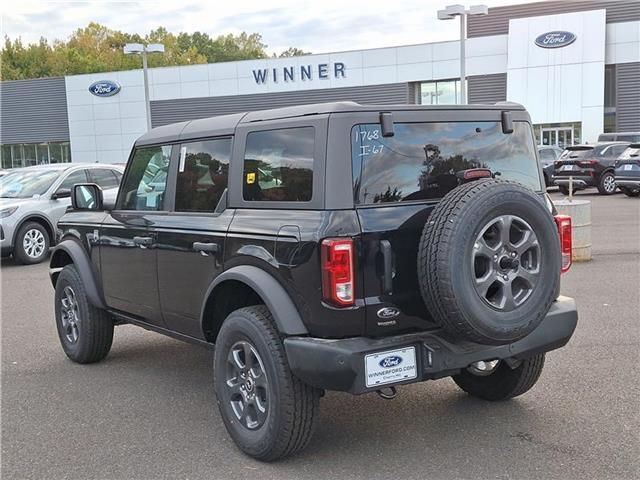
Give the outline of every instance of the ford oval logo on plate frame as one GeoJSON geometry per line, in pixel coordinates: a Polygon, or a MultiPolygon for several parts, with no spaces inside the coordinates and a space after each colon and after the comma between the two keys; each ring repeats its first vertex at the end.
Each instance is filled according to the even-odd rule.
{"type": "Polygon", "coordinates": [[[391,356],[384,357],[383,359],[379,361],[379,363],[380,367],[385,368],[390,368],[395,367],[401,364],[403,359],[399,356],[395,355],[391,355],[391,356]]]}
{"type": "Polygon", "coordinates": [[[107,97],[112,96],[118,93],[121,89],[121,85],[115,81],[107,80],[103,80],[101,81],[97,81],[91,84],[88,89],[90,93],[96,96],[101,97],[107,97]]]}
{"type": "Polygon", "coordinates": [[[567,46],[573,43],[577,39],[576,35],[570,32],[566,31],[552,31],[550,32],[544,33],[535,38],[535,44],[542,48],[559,48],[567,46]]]}

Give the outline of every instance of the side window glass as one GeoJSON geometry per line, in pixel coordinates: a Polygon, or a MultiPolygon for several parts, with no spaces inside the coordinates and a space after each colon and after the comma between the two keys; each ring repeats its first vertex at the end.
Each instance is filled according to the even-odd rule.
{"type": "Polygon", "coordinates": [[[247,135],[244,163],[243,186],[243,198],[248,201],[279,201],[306,202],[311,200],[312,196],[313,166],[315,131],[313,127],[301,127],[257,132],[252,132],[247,135]]]}
{"type": "Polygon", "coordinates": [[[76,184],[83,183],[87,183],[87,179],[86,170],[78,170],[69,174],[62,182],[58,188],[59,189],[71,189],[76,184]]]}
{"type": "Polygon", "coordinates": [[[539,152],[540,154],[540,158],[543,160],[550,160],[554,159],[554,153],[552,150],[548,149],[544,149],[539,152]]]}
{"type": "Polygon", "coordinates": [[[163,146],[144,147],[136,149],[130,165],[122,184],[118,202],[118,209],[127,210],[162,210],[171,153],[171,145],[163,146]]]}
{"type": "Polygon", "coordinates": [[[180,166],[177,177],[175,210],[182,212],[213,212],[227,186],[229,163],[231,152],[231,138],[194,142],[182,145],[181,149],[180,166]]]}
{"type": "Polygon", "coordinates": [[[91,169],[89,172],[91,176],[93,182],[100,186],[104,190],[113,188],[117,187],[119,182],[112,170],[108,169],[91,169]]]}

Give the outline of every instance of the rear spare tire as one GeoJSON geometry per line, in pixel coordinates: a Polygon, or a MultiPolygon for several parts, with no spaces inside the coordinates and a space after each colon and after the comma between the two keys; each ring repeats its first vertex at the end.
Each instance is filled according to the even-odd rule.
{"type": "Polygon", "coordinates": [[[460,186],[447,194],[431,214],[423,230],[418,253],[418,274],[422,295],[428,309],[437,323],[454,336],[479,343],[497,345],[510,343],[521,339],[533,331],[544,318],[555,298],[559,286],[561,261],[558,234],[553,218],[540,197],[530,190],[514,182],[495,180],[481,180],[460,186]]]}

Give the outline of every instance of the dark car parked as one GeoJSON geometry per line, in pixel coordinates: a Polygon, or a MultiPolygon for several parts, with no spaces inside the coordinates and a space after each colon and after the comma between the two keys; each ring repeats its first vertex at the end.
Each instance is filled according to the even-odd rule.
{"type": "Polygon", "coordinates": [[[615,179],[617,187],[626,195],[630,197],[636,197],[640,196],[640,143],[634,143],[629,146],[615,162],[615,179]]]}
{"type": "Polygon", "coordinates": [[[196,120],[155,128],[136,141],[115,204],[104,204],[99,186],[88,184],[74,186],[73,209],[58,222],[63,235],[50,260],[58,335],[67,357],[80,364],[101,361],[111,349],[114,325],[128,323],[210,348],[215,344],[213,381],[221,418],[234,441],[246,454],[269,461],[297,452],[309,442],[324,389],[395,397],[397,385],[450,377],[467,393],[488,400],[504,400],[524,393],[534,386],[542,371],[546,352],[566,345],[578,322],[574,300],[560,295],[560,274],[571,265],[571,218],[553,215],[553,205],[544,191],[529,114],[520,105],[503,103],[492,106],[365,106],[346,102],[294,107],[196,120]]]}
{"type": "Polygon", "coordinates": [[[559,158],[563,151],[562,149],[556,146],[538,146],[538,155],[542,166],[545,184],[548,187],[553,185],[554,164],[557,159],[559,158]]]}
{"type": "Polygon", "coordinates": [[[595,145],[578,145],[567,147],[554,165],[553,181],[566,196],[569,192],[569,185],[572,181],[574,191],[592,187],[596,187],[601,195],[610,195],[616,192],[614,165],[617,158],[622,154],[629,144],[624,142],[612,142],[595,145]]]}

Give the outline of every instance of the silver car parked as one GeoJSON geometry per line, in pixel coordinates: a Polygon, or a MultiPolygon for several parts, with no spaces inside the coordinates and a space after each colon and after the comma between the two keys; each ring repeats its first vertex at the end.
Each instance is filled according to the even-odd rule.
{"type": "Polygon", "coordinates": [[[40,262],[46,258],[50,246],[55,243],[57,222],[71,203],[70,196],[73,185],[80,183],[96,183],[104,190],[105,199],[115,198],[124,168],[119,166],[100,164],[52,164],[13,169],[0,178],[0,241],[2,256],[12,255],[18,263],[31,264],[40,262]]]}

